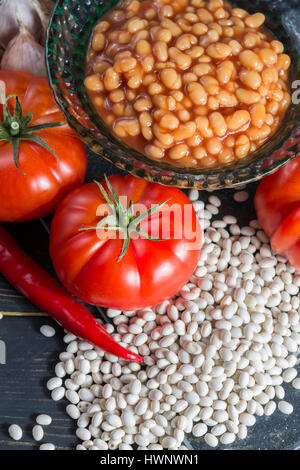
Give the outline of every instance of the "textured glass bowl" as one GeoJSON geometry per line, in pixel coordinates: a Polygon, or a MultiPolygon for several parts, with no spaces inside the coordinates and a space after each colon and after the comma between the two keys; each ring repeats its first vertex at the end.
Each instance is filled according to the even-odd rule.
{"type": "MultiPolygon", "coordinates": [[[[199,189],[218,189],[234,186],[259,179],[265,175],[273,172],[296,156],[300,146],[300,105],[292,104],[287,111],[276,133],[262,146],[243,159],[211,168],[190,168],[173,165],[167,162],[152,160],[121,141],[101,119],[94,108],[83,84],[86,54],[93,28],[101,17],[119,2],[115,0],[58,0],[53,12],[47,34],[46,57],[49,79],[56,101],[64,113],[70,125],[93,152],[106,159],[118,167],[137,176],[166,185],[173,185],[184,188],[193,187],[199,189]]],[[[252,13],[259,11],[266,14],[266,26],[285,46],[285,50],[292,59],[290,78],[291,85],[295,80],[300,80],[300,57],[295,46],[295,42],[290,38],[281,21],[280,16],[271,11],[269,2],[257,0],[240,0],[232,2],[252,13]]]]}

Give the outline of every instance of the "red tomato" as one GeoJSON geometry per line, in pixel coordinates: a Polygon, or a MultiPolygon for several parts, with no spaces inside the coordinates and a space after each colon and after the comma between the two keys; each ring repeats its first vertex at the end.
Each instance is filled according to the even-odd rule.
{"type": "MultiPolygon", "coordinates": [[[[46,149],[34,142],[27,140],[20,140],[18,159],[19,171],[16,166],[13,156],[12,144],[5,140],[0,141],[0,221],[19,221],[30,220],[46,216],[53,211],[65,195],[83,182],[86,170],[87,162],[84,146],[67,124],[63,126],[35,131],[32,134],[42,139],[55,153],[60,161],[46,149]]],[[[28,127],[55,122],[65,122],[65,118],[56,105],[46,78],[35,76],[30,73],[19,71],[4,71],[0,72],[0,85],[2,89],[4,83],[6,96],[13,94],[18,95],[22,108],[23,116],[30,112],[34,114],[28,127]]],[[[9,99],[8,104],[11,114],[14,108],[14,99],[9,99]]],[[[0,128],[3,123],[3,107],[0,103],[0,128]]]]}
{"type": "Polygon", "coordinates": [[[295,159],[291,161],[275,173],[264,178],[261,182],[255,196],[255,206],[259,222],[269,237],[274,251],[288,258],[291,264],[299,270],[300,268],[300,154],[295,159]]]}
{"type": "MultiPolygon", "coordinates": [[[[131,237],[126,254],[118,263],[124,241],[120,237],[116,238],[116,231],[97,230],[93,228],[108,214],[108,206],[97,184],[92,183],[81,186],[68,195],[58,208],[51,225],[50,240],[50,253],[57,273],[65,287],[81,299],[89,303],[124,310],[130,310],[153,305],[174,295],[188,281],[198,262],[202,239],[200,225],[190,201],[181,190],[147,182],[136,177],[115,175],[108,179],[118,196],[125,196],[127,209],[131,199],[134,206],[149,208],[170,199],[159,212],[155,212],[140,224],[140,228],[152,236],[158,236],[169,223],[170,231],[163,241],[154,241],[142,236],[131,237]],[[176,230],[180,229],[183,224],[185,232],[178,237],[176,230]],[[190,208],[190,217],[186,216],[184,221],[184,211],[190,208]],[[89,230],[79,230],[83,227],[93,229],[89,230]],[[179,209],[173,212],[171,207],[179,209]],[[150,230],[147,226],[151,222],[150,230]]],[[[105,182],[102,186],[109,192],[105,182]]]]}

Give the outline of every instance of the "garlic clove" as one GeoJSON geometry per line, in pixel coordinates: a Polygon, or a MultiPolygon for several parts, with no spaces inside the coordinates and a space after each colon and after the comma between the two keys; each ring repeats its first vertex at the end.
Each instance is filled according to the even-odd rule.
{"type": "Polygon", "coordinates": [[[2,0],[0,7],[0,47],[1,45],[4,49],[8,44],[19,32],[20,28],[20,24],[23,24],[34,37],[38,40],[42,39],[43,30],[45,29],[47,21],[39,3],[37,0],[2,0]]]}
{"type": "Polygon", "coordinates": [[[10,41],[6,50],[3,55],[1,62],[1,69],[10,70],[20,70],[32,72],[37,75],[46,76],[45,55],[45,49],[37,43],[34,38],[26,28],[25,26],[21,25],[19,34],[10,41]]]}

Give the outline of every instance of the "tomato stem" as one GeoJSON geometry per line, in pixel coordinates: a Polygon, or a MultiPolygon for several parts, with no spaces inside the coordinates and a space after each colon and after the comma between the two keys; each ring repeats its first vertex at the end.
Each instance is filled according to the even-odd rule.
{"type": "Polygon", "coordinates": [[[13,136],[15,136],[19,134],[20,130],[20,126],[18,122],[15,121],[11,123],[10,134],[13,136]]]}
{"type": "Polygon", "coordinates": [[[22,113],[22,108],[19,99],[17,95],[12,95],[6,96],[4,90],[0,86],[0,103],[2,103],[3,111],[3,119],[0,123],[0,140],[9,142],[12,145],[14,162],[19,171],[24,174],[19,168],[18,164],[19,146],[21,141],[30,141],[41,146],[47,150],[59,161],[58,157],[54,151],[49,147],[47,143],[38,136],[34,134],[34,132],[45,129],[63,126],[66,122],[57,122],[49,123],[33,126],[29,125],[33,118],[33,114],[30,112],[23,116],[22,113]],[[15,98],[15,106],[12,114],[10,113],[8,105],[8,99],[15,98]]]}
{"type": "Polygon", "coordinates": [[[139,225],[142,221],[161,209],[170,199],[170,198],[150,208],[138,215],[134,215],[133,204],[131,199],[129,203],[128,208],[126,208],[113,188],[106,175],[104,175],[106,184],[110,194],[110,196],[99,182],[94,181],[98,186],[102,195],[109,206],[110,212],[107,216],[103,217],[95,227],[81,227],[78,231],[95,230],[110,230],[122,232],[124,235],[124,240],[122,250],[118,260],[119,263],[126,253],[130,242],[131,235],[135,232],[148,239],[154,241],[163,241],[166,239],[152,237],[151,235],[141,230],[139,225]]]}

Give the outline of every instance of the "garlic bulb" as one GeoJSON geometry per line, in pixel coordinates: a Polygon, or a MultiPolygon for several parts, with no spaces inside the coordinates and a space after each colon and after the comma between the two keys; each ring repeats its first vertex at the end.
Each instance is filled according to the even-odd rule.
{"type": "Polygon", "coordinates": [[[10,41],[6,50],[3,55],[1,62],[1,69],[12,70],[19,70],[28,71],[38,75],[46,76],[45,55],[45,51],[43,47],[37,43],[25,26],[21,24],[19,33],[15,38],[10,41]]]}
{"type": "Polygon", "coordinates": [[[47,21],[39,3],[38,0],[2,0],[0,3],[0,47],[1,45],[4,49],[8,44],[20,31],[20,24],[23,24],[36,40],[40,40],[46,27],[47,21]]]}

